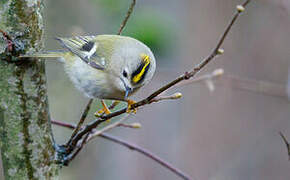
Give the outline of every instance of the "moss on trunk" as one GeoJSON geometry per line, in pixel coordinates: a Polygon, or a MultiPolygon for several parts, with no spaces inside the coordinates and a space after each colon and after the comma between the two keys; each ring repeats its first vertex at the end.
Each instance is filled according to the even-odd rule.
{"type": "MultiPolygon", "coordinates": [[[[36,60],[20,60],[12,56],[7,50],[5,42],[1,36],[0,47],[0,139],[0,143],[5,180],[38,179],[56,179],[59,167],[54,163],[55,153],[53,146],[53,139],[48,109],[45,70],[44,62],[36,60]],[[11,61],[18,61],[17,63],[11,61]]],[[[11,36],[15,44],[13,55],[24,53],[37,51],[42,48],[43,25],[42,14],[43,3],[42,0],[2,0],[0,3],[0,28],[11,36]]]]}

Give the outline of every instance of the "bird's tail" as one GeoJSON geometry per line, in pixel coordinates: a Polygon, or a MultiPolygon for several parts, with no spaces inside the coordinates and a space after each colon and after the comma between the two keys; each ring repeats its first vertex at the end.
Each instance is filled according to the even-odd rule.
{"type": "Polygon", "coordinates": [[[18,56],[21,58],[34,58],[32,57],[39,58],[59,58],[64,56],[66,52],[64,51],[50,51],[46,52],[41,52],[33,54],[28,54],[18,56]]]}

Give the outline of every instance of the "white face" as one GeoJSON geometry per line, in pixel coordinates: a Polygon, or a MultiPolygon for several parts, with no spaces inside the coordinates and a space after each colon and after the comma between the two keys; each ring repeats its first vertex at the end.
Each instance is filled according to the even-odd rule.
{"type": "Polygon", "coordinates": [[[134,39],[130,38],[130,42],[126,41],[126,44],[122,44],[122,45],[112,56],[112,69],[114,76],[114,86],[122,92],[132,92],[142,86],[148,83],[152,78],[155,71],[156,65],[154,56],[150,49],[142,43],[134,39]],[[114,63],[115,59],[118,59],[118,63],[114,63]]]}

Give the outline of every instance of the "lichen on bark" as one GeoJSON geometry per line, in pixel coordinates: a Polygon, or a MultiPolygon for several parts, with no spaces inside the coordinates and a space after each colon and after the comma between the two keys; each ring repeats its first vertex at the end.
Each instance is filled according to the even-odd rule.
{"type": "Polygon", "coordinates": [[[56,179],[59,167],[54,163],[55,155],[53,140],[48,109],[46,86],[45,69],[44,62],[36,60],[18,60],[17,54],[38,51],[43,47],[42,35],[43,37],[43,25],[42,14],[43,4],[42,0],[0,0],[0,29],[8,33],[13,40],[15,48],[13,53],[7,51],[6,42],[2,39],[0,42],[0,133],[0,145],[5,179],[9,180],[36,179],[56,179]]]}

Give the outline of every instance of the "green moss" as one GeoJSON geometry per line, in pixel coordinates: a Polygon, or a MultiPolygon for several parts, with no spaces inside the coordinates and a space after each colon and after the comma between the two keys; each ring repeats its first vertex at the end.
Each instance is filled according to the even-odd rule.
{"type": "MultiPolygon", "coordinates": [[[[44,63],[36,61],[19,61],[16,54],[25,53],[28,51],[36,51],[42,48],[43,23],[41,14],[42,4],[41,0],[35,1],[35,4],[27,5],[28,0],[7,0],[5,4],[2,0],[0,14],[1,18],[0,27],[10,35],[16,45],[15,52],[11,53],[5,52],[1,52],[0,56],[0,108],[2,109],[0,113],[0,136],[2,159],[4,170],[5,180],[16,179],[22,180],[30,179],[53,179],[57,177],[59,167],[54,163],[54,156],[53,139],[49,120],[44,63]],[[12,60],[19,63],[8,62],[12,60]]],[[[0,42],[0,46],[5,47],[5,42],[0,42]]]]}
{"type": "Polygon", "coordinates": [[[28,178],[32,180],[35,179],[33,175],[34,171],[35,171],[31,163],[30,157],[32,157],[32,152],[28,147],[31,142],[30,134],[29,133],[29,128],[28,130],[30,123],[30,115],[26,106],[27,96],[27,95],[24,90],[23,78],[25,71],[25,69],[20,67],[17,67],[15,73],[16,78],[17,76],[17,82],[16,84],[17,90],[16,94],[18,94],[20,99],[21,115],[22,124],[23,124],[22,130],[24,143],[22,144],[23,148],[23,153],[21,153],[25,156],[24,158],[25,166],[27,170],[27,174],[28,178]]]}

